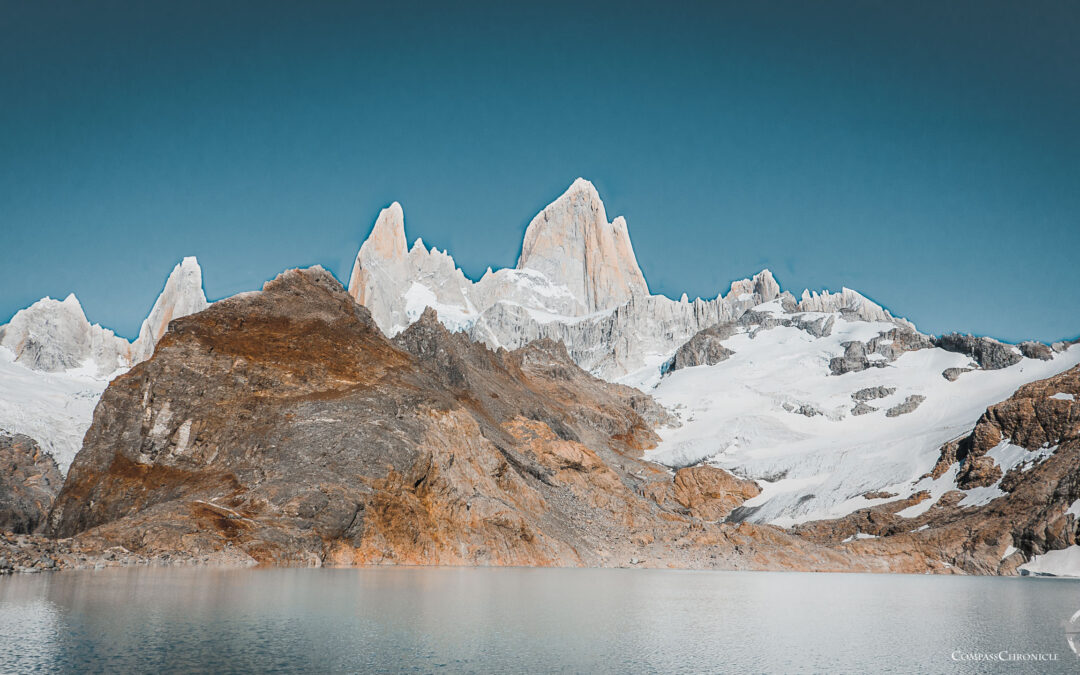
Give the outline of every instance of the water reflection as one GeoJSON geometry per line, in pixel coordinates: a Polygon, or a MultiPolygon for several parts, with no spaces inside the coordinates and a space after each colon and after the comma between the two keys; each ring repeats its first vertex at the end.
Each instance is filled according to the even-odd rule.
{"type": "Polygon", "coordinates": [[[5,670],[190,671],[542,671],[594,672],[765,671],[986,672],[988,664],[952,661],[954,652],[1057,653],[1058,661],[990,665],[1016,672],[1075,672],[1078,663],[1065,642],[1063,624],[1080,606],[1080,583],[1054,580],[900,576],[739,573],[642,570],[455,569],[391,568],[346,570],[257,570],[135,569],[0,578],[0,660],[5,670]]]}

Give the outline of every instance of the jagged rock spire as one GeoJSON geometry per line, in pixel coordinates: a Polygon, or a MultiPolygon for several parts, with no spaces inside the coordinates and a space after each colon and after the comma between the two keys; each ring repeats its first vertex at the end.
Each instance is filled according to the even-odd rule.
{"type": "Polygon", "coordinates": [[[618,306],[634,295],[648,295],[648,287],[636,260],[625,220],[621,216],[609,223],[603,202],[592,183],[579,177],[569,189],[534,218],[527,228],[517,268],[539,271],[553,283],[565,286],[581,303],[585,314],[618,306]]]}
{"type": "Polygon", "coordinates": [[[151,357],[157,343],[165,333],[170,322],[174,319],[205,310],[209,305],[203,289],[201,268],[195,256],[186,257],[175,266],[166,281],[164,288],[141,326],[139,335],[132,346],[132,363],[138,363],[151,357]]]}

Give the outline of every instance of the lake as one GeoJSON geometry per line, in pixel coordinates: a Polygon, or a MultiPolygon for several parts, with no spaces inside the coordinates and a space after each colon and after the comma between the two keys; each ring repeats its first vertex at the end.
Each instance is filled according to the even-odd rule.
{"type": "Polygon", "coordinates": [[[1056,579],[641,570],[470,568],[252,569],[243,570],[144,568],[0,577],[0,668],[5,672],[544,672],[1076,672],[1080,663],[1065,640],[1069,618],[1080,609],[1080,582],[1056,579]],[[980,661],[1001,656],[1036,660],[980,661]]]}

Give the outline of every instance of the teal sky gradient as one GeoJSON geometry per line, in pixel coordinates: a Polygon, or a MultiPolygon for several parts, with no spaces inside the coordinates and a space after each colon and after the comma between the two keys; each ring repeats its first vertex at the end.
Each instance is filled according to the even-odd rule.
{"type": "Polygon", "coordinates": [[[321,263],[343,280],[379,209],[395,199],[403,203],[408,237],[448,249],[469,276],[516,262],[525,225],[579,175],[596,183],[611,216],[625,215],[641,266],[654,293],[712,297],[736,280],[770,267],[786,290],[854,287],[930,332],[964,331],[1012,340],[1074,338],[1080,331],[1080,4],[1073,2],[712,2],[524,3],[28,2],[0,0],[0,321],[44,295],[78,294],[90,319],[132,338],[175,262],[197,254],[211,300],[254,288],[283,269],[321,263]]]}

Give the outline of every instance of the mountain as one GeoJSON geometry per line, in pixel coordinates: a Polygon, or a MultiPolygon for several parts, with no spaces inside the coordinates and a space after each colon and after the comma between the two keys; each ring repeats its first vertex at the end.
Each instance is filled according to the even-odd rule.
{"type": "Polygon", "coordinates": [[[1013,574],[1079,568],[1051,555],[1078,539],[1071,461],[1074,382],[1080,357],[1077,343],[1004,343],[988,337],[926,334],[854,290],[789,293],[767,269],[710,299],[673,299],[649,292],[623,218],[611,219],[593,185],[580,178],[529,223],[516,267],[469,279],[446,251],[407,242],[403,208],[396,202],[383,210],[356,257],[346,290],[322,270],[288,271],[263,289],[207,305],[194,258],[177,265],[133,345],[88,322],[76,300],[42,300],[0,330],[0,428],[30,436],[65,470],[81,446],[51,517],[53,534],[76,536],[79,551],[118,545],[146,558],[180,552],[186,559],[307,564],[403,561],[482,564],[626,564],[633,559],[680,566],[1013,574]]]}
{"type": "Polygon", "coordinates": [[[198,559],[310,565],[371,563],[596,566],[629,565],[647,559],[650,566],[827,569],[861,568],[828,549],[770,527],[711,522],[756,492],[752,484],[706,466],[672,473],[638,456],[657,441],[651,425],[667,417],[650,399],[634,389],[601,381],[579,369],[560,344],[542,340],[515,352],[490,350],[444,328],[430,309],[391,342],[330,274],[315,268],[284,273],[257,292],[219,301],[208,310],[173,322],[152,358],[112,381],[50,515],[50,528],[59,537],[81,536],[149,559],[178,553],[198,559]]]}
{"type": "MultiPolygon", "coordinates": [[[[382,211],[356,258],[349,284],[350,295],[369,308],[380,329],[393,336],[417,319],[427,306],[436,309],[443,324],[491,347],[518,348],[540,338],[563,342],[577,364],[601,377],[635,383],[649,379],[677,347],[704,328],[736,318],[750,308],[780,297],[780,287],[767,269],[750,279],[733,282],[727,294],[711,300],[674,300],[650,293],[634,254],[625,219],[618,217],[608,223],[605,208],[593,184],[581,178],[532,220],[527,229],[516,269],[489,270],[477,283],[468,279],[447,252],[424,248],[420,239],[407,251],[403,211],[397,202],[382,211]]],[[[869,320],[893,321],[909,326],[855,291],[845,289],[839,294],[804,292],[801,301],[789,296],[789,301],[807,311],[847,312],[869,320]]]]}
{"type": "Polygon", "coordinates": [[[131,345],[111,331],[88,321],[76,296],[72,292],[63,302],[47,297],[16,313],[8,324],[0,327],[0,346],[7,348],[14,356],[14,361],[31,369],[51,373],[73,370],[82,370],[97,376],[105,376],[129,365],[131,357],[131,345]]]}
{"type": "Polygon", "coordinates": [[[207,303],[202,287],[201,269],[195,257],[187,257],[174,268],[142,327],[138,338],[131,344],[110,330],[89,322],[74,293],[61,302],[47,297],[16,313],[10,322],[0,329],[0,431],[25,434],[33,439],[55,458],[64,472],[80,447],[97,401],[112,378],[149,357],[171,320],[206,309],[207,303]]]}

